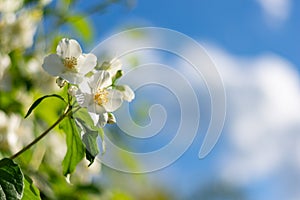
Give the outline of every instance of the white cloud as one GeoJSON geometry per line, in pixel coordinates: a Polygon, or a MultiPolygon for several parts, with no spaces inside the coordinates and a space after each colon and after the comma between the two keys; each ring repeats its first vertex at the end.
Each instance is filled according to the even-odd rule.
{"type": "MultiPolygon", "coordinates": [[[[279,199],[300,199],[300,195],[297,187],[300,183],[300,174],[299,172],[300,164],[300,78],[298,72],[293,65],[283,58],[273,54],[265,54],[258,57],[245,58],[231,55],[219,48],[208,44],[204,46],[208,53],[215,62],[218,69],[223,79],[227,95],[227,116],[226,127],[216,153],[214,159],[218,159],[222,156],[219,171],[221,177],[226,181],[246,188],[252,184],[261,183],[266,180],[275,181],[280,190],[276,190],[275,186],[265,186],[274,191],[273,195],[282,194],[286,197],[278,196],[279,199]],[[225,149],[224,142],[229,141],[225,149]],[[222,155],[217,154],[221,148],[222,155]]],[[[205,84],[188,63],[184,61],[179,61],[171,57],[167,63],[179,69],[192,85],[197,87],[196,92],[200,93],[201,97],[199,101],[201,105],[206,104],[201,114],[201,120],[205,118],[210,106],[207,100],[209,95],[205,89],[205,84]]],[[[155,62],[159,63],[163,61],[160,51],[154,53],[148,51],[134,52],[134,55],[139,58],[139,63],[155,62]]],[[[132,41],[118,41],[111,49],[112,52],[132,45],[132,41]]],[[[185,46],[180,48],[184,48],[191,56],[190,58],[202,58],[201,55],[196,55],[192,48],[185,46]]],[[[154,39],[145,37],[146,44],[156,43],[154,39]]],[[[213,80],[212,74],[206,73],[211,76],[205,78],[213,80]]],[[[189,184],[195,184],[192,180],[189,184]]],[[[137,39],[132,39],[135,43],[137,39]]],[[[127,60],[123,60],[125,64],[127,60]]]]}
{"type": "Polygon", "coordinates": [[[285,21],[289,16],[291,8],[291,0],[257,0],[260,5],[264,11],[265,12],[267,23],[268,21],[271,25],[275,25],[279,22],[285,21]]]}
{"type": "Polygon", "coordinates": [[[209,46],[207,48],[209,53],[213,58],[223,78],[228,98],[227,117],[227,121],[225,134],[229,141],[228,149],[223,154],[221,175],[225,180],[234,184],[247,186],[267,180],[277,180],[281,190],[274,193],[283,193],[288,200],[294,198],[298,192],[296,188],[292,189],[289,187],[295,184],[299,185],[300,181],[300,174],[298,170],[300,167],[300,155],[299,151],[300,141],[300,80],[299,75],[294,66],[283,58],[270,54],[266,54],[259,57],[251,58],[241,58],[230,55],[220,49],[209,46]]]}

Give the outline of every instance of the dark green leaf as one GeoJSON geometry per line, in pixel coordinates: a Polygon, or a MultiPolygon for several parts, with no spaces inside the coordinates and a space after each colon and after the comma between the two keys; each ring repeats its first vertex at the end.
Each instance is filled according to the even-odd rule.
{"type": "Polygon", "coordinates": [[[88,113],[86,109],[81,109],[74,114],[74,118],[75,118],[88,129],[94,131],[96,131],[99,135],[102,141],[102,152],[105,152],[104,134],[104,133],[103,129],[96,126],[95,126],[93,121],[88,113]]]}
{"type": "Polygon", "coordinates": [[[63,173],[66,177],[67,174],[71,174],[75,169],[78,163],[83,159],[85,152],[85,148],[83,143],[82,142],[79,134],[80,134],[73,119],[71,118],[66,118],[68,119],[64,119],[60,125],[60,127],[65,133],[66,134],[67,152],[62,163],[63,167],[63,173]]]}
{"type": "Polygon", "coordinates": [[[25,4],[38,3],[40,1],[38,0],[25,0],[24,3],[25,4]]]}
{"type": "Polygon", "coordinates": [[[96,185],[92,183],[90,184],[82,184],[76,185],[76,191],[82,192],[86,192],[90,194],[94,194],[98,195],[102,192],[102,188],[98,185],[96,185]]]}
{"type": "Polygon", "coordinates": [[[21,170],[18,165],[11,160],[7,158],[3,158],[5,159],[0,160],[0,199],[3,200],[18,200],[22,198],[24,186],[23,183],[23,174],[21,170]]]}
{"type": "Polygon", "coordinates": [[[77,121],[82,128],[84,133],[82,139],[82,140],[85,145],[86,149],[86,159],[91,162],[90,163],[89,166],[94,162],[95,157],[99,154],[99,150],[97,142],[98,132],[98,131],[93,130],[89,127],[85,123],[84,121],[78,118],[77,117],[77,121]]]}
{"type": "Polygon", "coordinates": [[[29,109],[25,117],[26,118],[30,115],[33,110],[46,98],[53,97],[59,98],[60,99],[66,103],[66,101],[61,96],[56,94],[51,94],[53,95],[46,95],[42,97],[41,97],[34,102],[29,109]]]}
{"type": "Polygon", "coordinates": [[[25,184],[24,193],[22,199],[23,200],[38,200],[42,199],[40,197],[40,193],[38,189],[38,188],[35,187],[32,180],[31,179],[31,178],[25,175],[24,176],[24,186],[25,184]]]}
{"type": "Polygon", "coordinates": [[[22,115],[25,113],[22,113],[23,107],[22,103],[17,99],[14,97],[16,97],[16,93],[15,95],[12,91],[5,92],[7,91],[1,91],[0,89],[0,110],[1,110],[8,114],[13,113],[17,113],[22,115]]]}

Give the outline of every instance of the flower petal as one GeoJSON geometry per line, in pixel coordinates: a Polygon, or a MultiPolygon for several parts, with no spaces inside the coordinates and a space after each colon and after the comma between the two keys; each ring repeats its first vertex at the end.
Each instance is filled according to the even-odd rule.
{"type": "Polygon", "coordinates": [[[88,112],[90,116],[93,121],[95,126],[97,126],[97,125],[99,121],[99,115],[95,113],[91,112],[88,112]]]}
{"type": "Polygon", "coordinates": [[[92,95],[84,93],[83,93],[79,90],[78,90],[76,95],[75,96],[78,103],[81,107],[86,107],[90,106],[93,102],[92,101],[92,95]]]}
{"type": "Polygon", "coordinates": [[[76,40],[73,39],[63,38],[59,43],[56,50],[57,54],[63,58],[70,57],[68,58],[73,57],[77,58],[82,54],[82,50],[79,44],[76,40]]]}
{"type": "Polygon", "coordinates": [[[89,53],[91,54],[84,54],[79,56],[77,61],[78,63],[78,72],[84,74],[84,75],[93,70],[94,66],[95,67],[97,63],[97,57],[93,54],[89,53]]]}
{"type": "Polygon", "coordinates": [[[109,72],[112,77],[115,76],[118,70],[121,70],[122,65],[121,61],[117,59],[113,59],[110,63],[111,64],[107,71],[109,72]]]}
{"type": "Polygon", "coordinates": [[[65,67],[64,66],[62,62],[60,57],[56,54],[51,54],[44,58],[44,61],[42,65],[43,69],[51,75],[53,76],[57,76],[61,74],[64,70],[65,67]]]}
{"type": "Polygon", "coordinates": [[[96,91],[98,88],[102,88],[100,89],[110,86],[112,83],[112,81],[109,73],[103,70],[100,71],[94,74],[91,78],[89,82],[90,87],[96,91]]]}
{"type": "Polygon", "coordinates": [[[83,80],[83,75],[81,74],[68,71],[63,72],[65,73],[60,74],[60,78],[61,77],[69,82],[69,83],[74,84],[80,84],[83,80]]]}
{"type": "Polygon", "coordinates": [[[83,81],[79,84],[78,85],[79,89],[84,93],[91,94],[91,89],[88,83],[87,78],[83,78],[83,81]]]}
{"type": "Polygon", "coordinates": [[[108,114],[106,113],[101,114],[99,115],[99,119],[98,123],[100,127],[104,127],[106,125],[108,118],[108,114]]]}
{"type": "Polygon", "coordinates": [[[126,101],[130,102],[135,98],[135,94],[131,88],[127,85],[122,85],[122,88],[125,90],[121,91],[123,96],[123,99],[126,101]]]}
{"type": "Polygon", "coordinates": [[[87,108],[89,110],[87,111],[98,114],[102,114],[106,112],[106,111],[104,107],[97,104],[95,103],[90,104],[87,108]]]}
{"type": "Polygon", "coordinates": [[[103,106],[107,112],[112,112],[116,110],[121,106],[122,102],[122,97],[123,97],[122,93],[117,90],[112,89],[108,89],[107,92],[108,92],[107,99],[108,97],[108,101],[105,105],[104,103],[103,106]]]}

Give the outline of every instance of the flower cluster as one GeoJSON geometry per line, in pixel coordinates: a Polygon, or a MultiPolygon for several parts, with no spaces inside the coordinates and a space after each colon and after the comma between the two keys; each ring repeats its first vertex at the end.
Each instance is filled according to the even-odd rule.
{"type": "Polygon", "coordinates": [[[56,50],[56,54],[51,54],[46,57],[42,66],[50,75],[60,77],[56,80],[59,86],[63,86],[65,81],[72,85],[69,89],[69,94],[75,97],[78,104],[82,107],[87,108],[88,112],[96,126],[104,127],[108,123],[115,123],[115,118],[112,112],[118,109],[124,100],[129,102],[134,99],[134,93],[128,85],[116,85],[115,83],[117,79],[121,77],[123,73],[121,69],[122,65],[120,61],[115,59],[110,62],[105,62],[99,67],[97,67],[97,57],[93,54],[84,54],[78,42],[72,39],[63,38],[58,45],[56,50]]]}
{"type": "MultiPolygon", "coordinates": [[[[51,1],[49,0],[38,0],[36,6],[25,7],[25,4],[29,2],[22,0],[0,0],[0,65],[0,81],[1,89],[5,89],[10,88],[8,83],[11,78],[7,70],[11,64],[17,60],[11,53],[11,52],[18,50],[24,51],[22,50],[32,47],[34,41],[34,37],[37,30],[39,24],[42,19],[43,15],[42,9],[51,1]],[[3,78],[5,74],[5,79],[6,83],[4,83],[3,78]]],[[[27,60],[24,59],[22,65],[23,67],[27,60]]]]}
{"type": "Polygon", "coordinates": [[[21,48],[27,48],[31,47],[34,41],[34,36],[36,32],[38,24],[42,18],[42,10],[39,9],[43,7],[49,2],[45,2],[39,1],[39,7],[34,7],[25,9],[21,7],[26,3],[22,0],[15,1],[17,0],[1,0],[0,7],[0,36],[1,40],[0,41],[0,53],[8,53],[16,49],[21,48]]]}

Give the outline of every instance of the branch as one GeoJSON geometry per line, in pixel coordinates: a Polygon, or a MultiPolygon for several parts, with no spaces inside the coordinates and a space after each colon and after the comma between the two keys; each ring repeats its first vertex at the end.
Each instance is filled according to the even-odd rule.
{"type": "Polygon", "coordinates": [[[29,149],[43,138],[56,126],[72,111],[72,107],[70,106],[68,106],[65,110],[63,115],[60,116],[56,122],[55,122],[46,130],[38,137],[29,144],[23,148],[15,154],[10,157],[10,159],[14,159],[16,158],[23,153],[29,149]]]}

